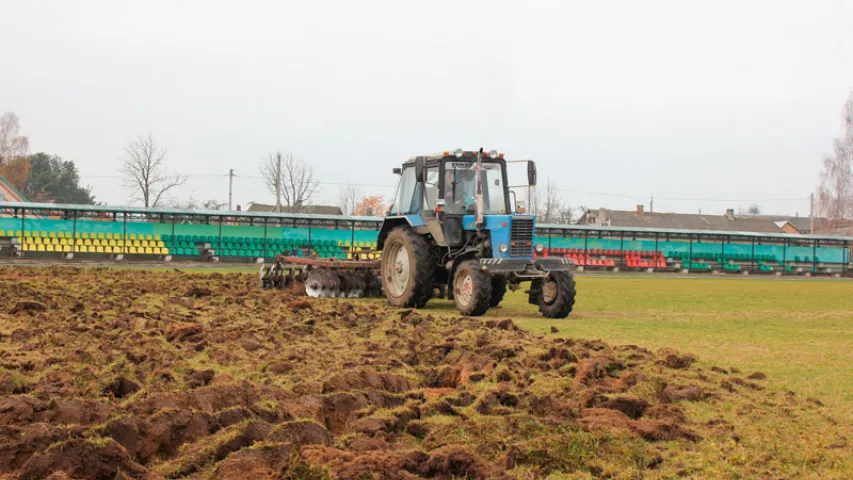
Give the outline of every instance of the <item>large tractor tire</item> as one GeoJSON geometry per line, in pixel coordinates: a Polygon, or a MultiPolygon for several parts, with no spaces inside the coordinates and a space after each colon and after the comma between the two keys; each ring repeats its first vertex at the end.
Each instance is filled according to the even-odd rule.
{"type": "Polygon", "coordinates": [[[504,297],[507,290],[507,282],[506,278],[502,277],[493,277],[491,280],[492,288],[490,304],[490,308],[498,307],[504,297]]]}
{"type": "Polygon", "coordinates": [[[391,231],[384,243],[381,266],[383,291],[390,305],[405,308],[422,308],[431,297],[435,272],[435,267],[432,258],[433,249],[426,239],[406,227],[398,227],[391,231]]]}
{"type": "Polygon", "coordinates": [[[458,311],[464,316],[481,316],[488,310],[492,296],[492,282],[490,276],[481,270],[479,261],[474,260],[468,260],[461,263],[456,269],[453,281],[454,300],[458,311]]]}
{"type": "Polygon", "coordinates": [[[570,272],[552,272],[550,281],[545,281],[539,280],[540,284],[536,296],[536,303],[539,307],[539,311],[547,318],[556,318],[560,319],[565,318],[571,313],[575,302],[576,290],[575,280],[570,272]]]}

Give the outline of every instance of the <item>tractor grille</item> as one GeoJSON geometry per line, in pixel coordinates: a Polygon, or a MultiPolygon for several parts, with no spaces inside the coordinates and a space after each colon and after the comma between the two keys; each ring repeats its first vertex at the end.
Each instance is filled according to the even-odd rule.
{"type": "Polygon", "coordinates": [[[511,220],[510,243],[511,241],[510,252],[510,256],[531,257],[533,253],[533,245],[534,223],[532,218],[524,218],[514,217],[511,220]]]}

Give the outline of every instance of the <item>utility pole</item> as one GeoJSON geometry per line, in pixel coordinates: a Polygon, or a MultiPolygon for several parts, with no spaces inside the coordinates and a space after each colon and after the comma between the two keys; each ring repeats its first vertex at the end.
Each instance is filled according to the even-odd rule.
{"type": "Polygon", "coordinates": [[[814,195],[812,192],[810,195],[810,234],[813,235],[815,234],[814,229],[814,195]]]}
{"type": "Polygon", "coordinates": [[[277,152],[276,157],[277,162],[276,167],[276,197],[275,212],[280,214],[281,208],[280,196],[281,186],[281,154],[277,152]]]}
{"type": "Polygon", "coordinates": [[[230,168],[229,173],[229,181],[228,210],[231,211],[232,209],[233,187],[234,170],[230,168]]]}
{"type": "Polygon", "coordinates": [[[653,213],[654,211],[654,195],[652,192],[650,200],[650,213],[653,213]]]}

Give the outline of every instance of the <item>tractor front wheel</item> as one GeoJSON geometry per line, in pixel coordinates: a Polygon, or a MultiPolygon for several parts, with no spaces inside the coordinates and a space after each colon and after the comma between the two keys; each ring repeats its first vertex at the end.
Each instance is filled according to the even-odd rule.
{"type": "Polygon", "coordinates": [[[386,240],[383,248],[381,265],[382,277],[382,286],[389,304],[397,307],[408,308],[422,308],[431,296],[435,271],[435,267],[432,261],[432,247],[425,238],[409,229],[404,227],[398,227],[391,231],[386,240]]]}
{"type": "Polygon", "coordinates": [[[492,296],[492,280],[487,273],[481,270],[479,261],[474,260],[467,260],[460,264],[456,269],[453,282],[454,299],[457,309],[462,315],[471,316],[482,316],[489,307],[492,296]]]}
{"type": "Polygon", "coordinates": [[[567,272],[551,272],[548,280],[540,280],[536,294],[536,303],[539,307],[539,311],[547,318],[566,318],[572,311],[576,295],[576,289],[575,282],[571,273],[567,272]]]}

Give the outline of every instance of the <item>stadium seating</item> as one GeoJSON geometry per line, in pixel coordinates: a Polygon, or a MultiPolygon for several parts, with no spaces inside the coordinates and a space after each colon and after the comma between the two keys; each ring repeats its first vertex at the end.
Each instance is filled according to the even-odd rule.
{"type": "Polygon", "coordinates": [[[142,240],[118,234],[79,232],[72,234],[68,232],[26,231],[28,232],[13,231],[6,234],[16,239],[23,252],[85,253],[92,253],[165,255],[169,254],[169,250],[159,236],[152,235],[142,240]]]}
{"type": "MultiPolygon", "coordinates": [[[[155,258],[169,255],[190,260],[217,257],[234,261],[247,261],[283,253],[300,256],[315,255],[321,258],[355,259],[379,259],[381,253],[375,251],[378,231],[374,229],[356,229],[311,226],[233,225],[206,223],[162,223],[139,221],[134,222],[27,218],[25,225],[20,218],[0,218],[0,236],[3,250],[17,250],[28,254],[49,256],[65,253],[107,256],[121,254],[127,257],[139,256],[155,258]]],[[[674,269],[675,265],[694,271],[721,270],[725,272],[750,271],[760,273],[782,272],[787,273],[827,272],[827,267],[838,272],[849,257],[849,251],[841,247],[747,243],[702,241],[678,239],[602,236],[536,236],[534,242],[548,246],[541,256],[558,256],[571,259],[578,265],[593,269],[619,267],[631,269],[674,269]]]]}

